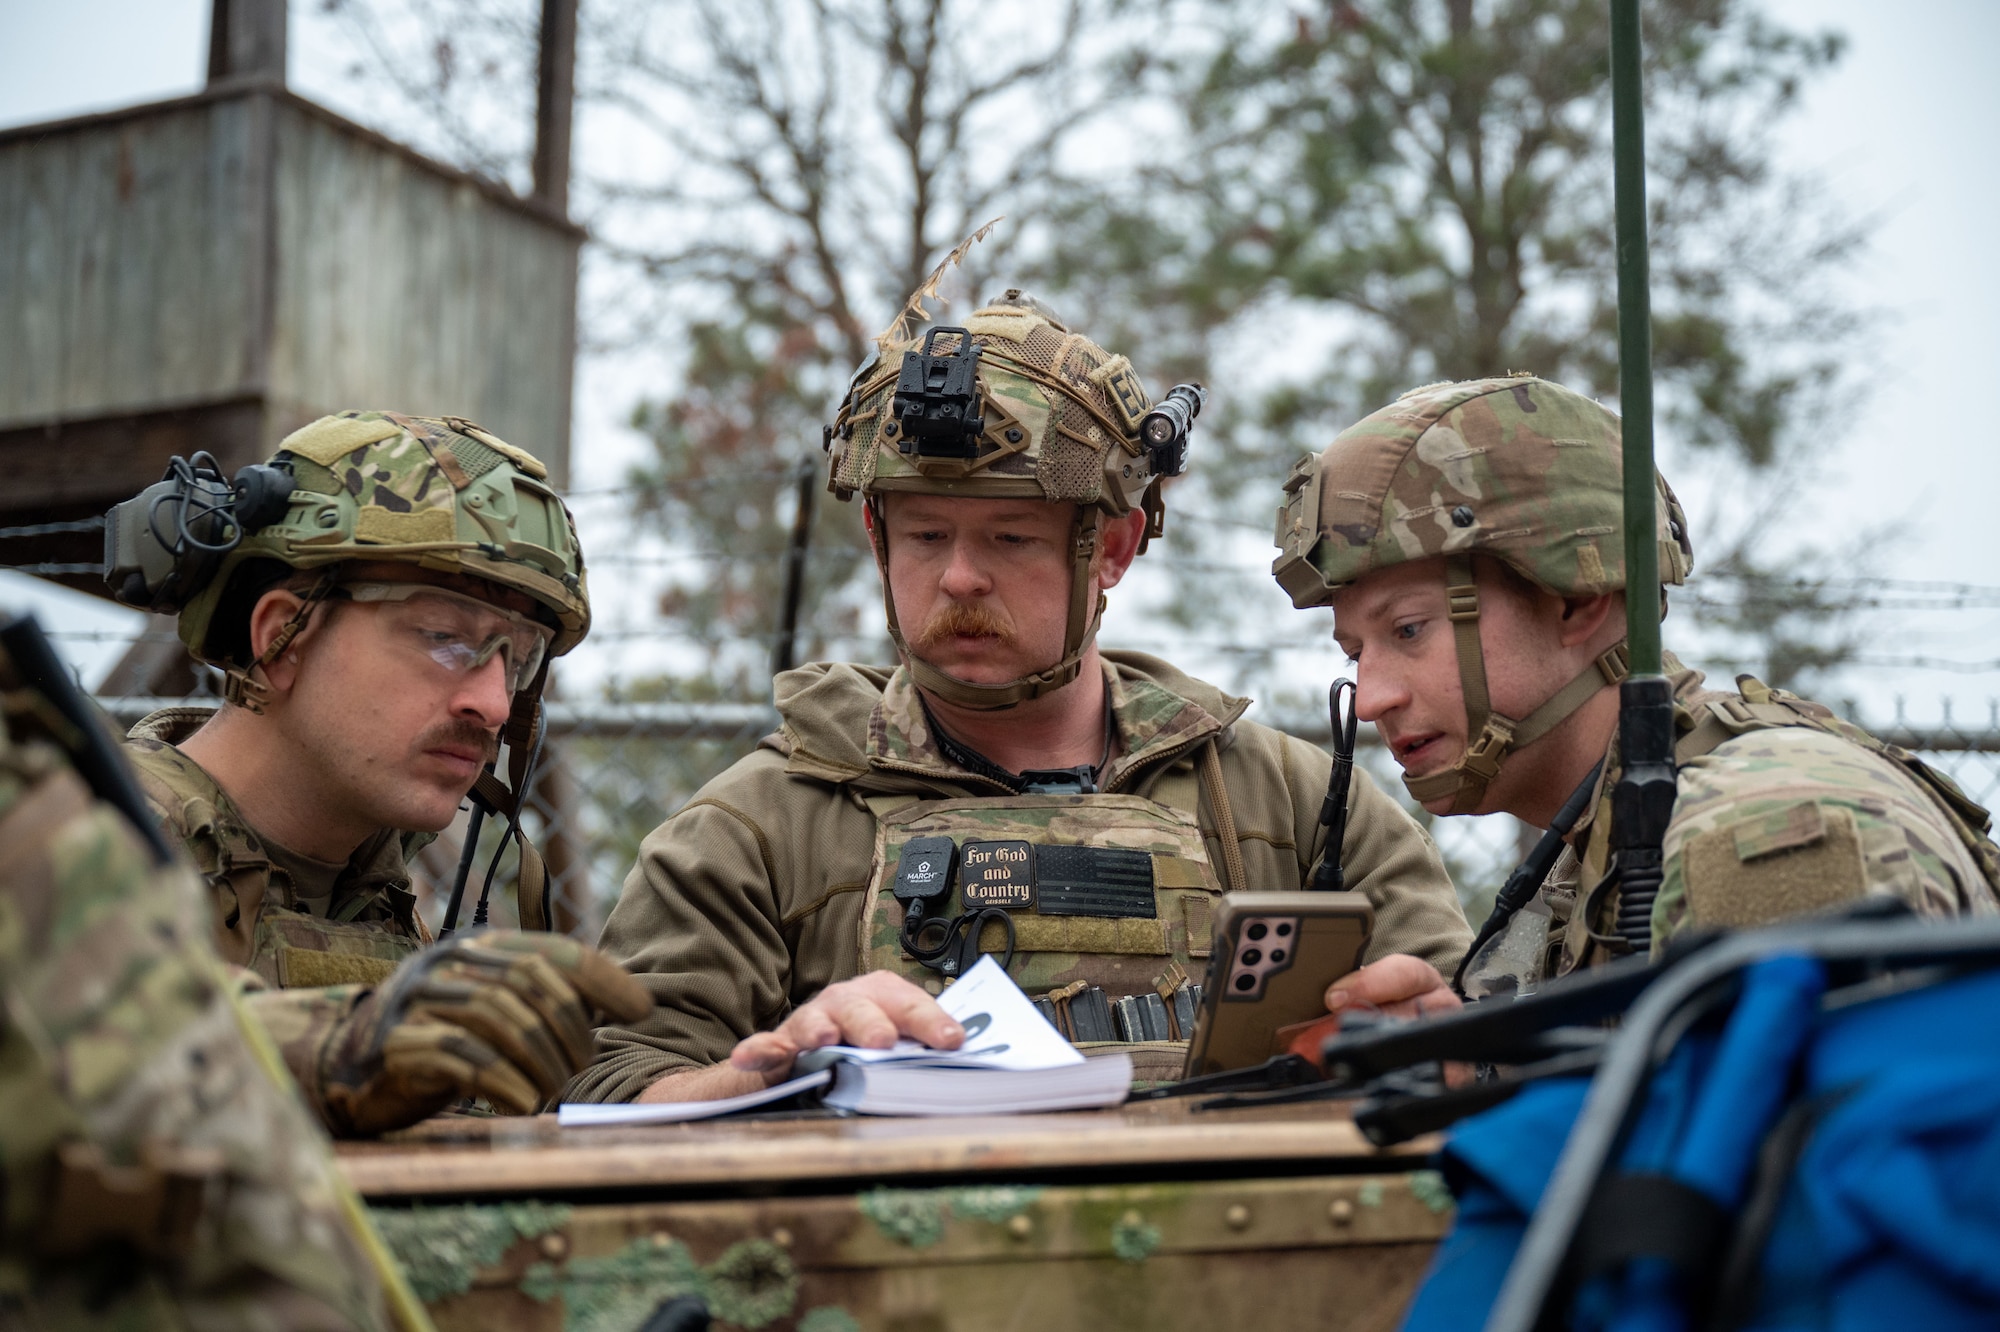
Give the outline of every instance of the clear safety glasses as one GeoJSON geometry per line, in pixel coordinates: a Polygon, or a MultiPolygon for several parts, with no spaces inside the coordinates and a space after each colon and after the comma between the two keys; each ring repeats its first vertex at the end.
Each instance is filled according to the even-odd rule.
{"type": "Polygon", "coordinates": [[[331,595],[379,607],[384,627],[398,640],[454,673],[469,673],[485,665],[496,653],[503,654],[509,695],[517,692],[533,681],[554,635],[550,628],[526,616],[458,592],[423,583],[356,582],[340,585],[331,595]]]}

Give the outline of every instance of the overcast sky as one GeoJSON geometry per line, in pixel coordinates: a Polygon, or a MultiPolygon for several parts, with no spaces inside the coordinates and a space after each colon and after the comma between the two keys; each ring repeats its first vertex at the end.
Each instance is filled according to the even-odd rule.
{"type": "MultiPolygon", "coordinates": [[[[1882,332],[1873,396],[1848,435],[1828,450],[1835,480],[1797,520],[1828,538],[1887,518],[1908,519],[1910,538],[1880,552],[1876,573],[1891,577],[2000,586],[2000,432],[1984,397],[2000,362],[2000,254],[1992,238],[2000,211],[2000,83],[1991,70],[2000,42],[2000,4],[1993,0],[1765,0],[1775,16],[1797,27],[1837,27],[1850,35],[1850,51],[1839,70],[1812,88],[1804,112],[1786,134],[1790,165],[1818,169],[1852,211],[1881,219],[1876,244],[1856,275],[1858,298],[1892,313],[1882,332]]],[[[206,53],[207,0],[0,0],[0,125],[21,124],[193,91],[199,86],[206,53]]],[[[1981,673],[1914,670],[1879,673],[1874,697],[1905,693],[1914,718],[1934,718],[1942,695],[1983,719],[1989,698],[2000,693],[2000,610],[1981,609],[1922,619],[1885,617],[1879,654],[1989,663],[1981,673]]],[[[575,480],[579,486],[611,486],[633,454],[613,433],[618,411],[578,416],[575,480]]],[[[39,599],[46,617],[74,626],[115,622],[115,612],[79,610],[68,601],[39,599]]],[[[22,602],[26,579],[0,573],[0,601],[22,602]]],[[[324,70],[301,71],[295,42],[293,79],[303,87],[328,86],[324,70]]],[[[1882,718],[1887,704],[1868,704],[1864,716],[1882,718]]],[[[1856,680],[1847,692],[1866,698],[1871,692],[1856,680]]]]}

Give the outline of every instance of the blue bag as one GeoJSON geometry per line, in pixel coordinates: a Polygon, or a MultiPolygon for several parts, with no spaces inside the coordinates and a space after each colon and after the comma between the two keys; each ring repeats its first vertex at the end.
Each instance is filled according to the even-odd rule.
{"type": "Polygon", "coordinates": [[[1701,970],[1673,994],[1649,992],[1612,1046],[1635,1093],[1623,1102],[1580,1077],[1545,1080],[1452,1130],[1443,1163],[1460,1212],[1404,1325],[1415,1332],[1479,1326],[1522,1332],[1538,1325],[1640,1332],[1716,1327],[1759,1329],[1945,1329],[2000,1326],[2000,971],[1967,969],[2000,959],[2000,929],[1990,922],[1841,926],[1740,936],[1684,964],[1701,970]],[[1912,951],[1896,982],[1851,981],[1873,938],[1881,955],[1912,951]],[[1728,980],[1721,1021],[1687,1021],[1728,980]],[[1942,940],[1967,959],[1942,976],[1933,964],[1942,940]],[[1692,1030],[1669,1040],[1674,1013],[1692,1030]]]}

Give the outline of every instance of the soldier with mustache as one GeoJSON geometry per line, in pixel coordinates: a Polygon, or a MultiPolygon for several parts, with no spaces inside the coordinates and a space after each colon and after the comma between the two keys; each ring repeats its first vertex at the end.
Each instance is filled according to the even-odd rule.
{"type": "MultiPolygon", "coordinates": [[[[408,861],[447,824],[476,782],[502,805],[516,797],[488,771],[505,725],[512,751],[530,750],[548,661],[583,640],[590,609],[574,524],[538,460],[468,421],[353,410],[323,418],[287,436],[269,463],[240,472],[234,488],[187,465],[111,515],[113,592],[132,604],[179,612],[179,634],[193,655],[223,672],[225,706],[161,709],[133,726],[125,745],[149,804],[207,881],[216,947],[256,991],[250,1005],[273,1031],[308,1098],[335,1133],[374,1133],[422,1118],[461,1096],[480,1095],[506,1111],[532,1112],[588,1058],[594,1011],[639,1017],[648,1004],[632,980],[585,945],[539,933],[483,932],[436,944],[416,909],[408,861]]],[[[523,838],[522,923],[546,922],[546,876],[523,838]]]]}
{"type": "MultiPolygon", "coordinates": [[[[814,663],[774,680],[782,727],[649,835],[599,944],[649,987],[658,1005],[645,1022],[601,1030],[598,1061],[569,1087],[570,1100],[701,1100],[753,1091],[788,1077],[799,1052],[837,1042],[884,1047],[903,1034],[948,1049],[964,1037],[932,997],[982,954],[994,954],[1029,994],[1148,995],[1206,967],[1214,901],[1234,889],[1301,889],[1314,863],[1331,759],[1323,750],[1242,719],[1247,704],[1152,657],[1098,646],[1105,596],[1164,526],[1163,481],[1180,471],[1200,389],[1187,385],[1155,405],[1130,363],[1072,330],[1038,301],[1012,290],[964,322],[910,336],[900,319],[853,381],[826,436],[832,493],[861,499],[900,661],[891,667],[814,663]]],[[[1355,773],[1344,858],[1347,884],[1372,899],[1376,924],[1371,953],[1454,962],[1470,935],[1434,845],[1384,793],[1355,773]]],[[[1142,1079],[1178,1076],[1185,1043],[1146,1040],[1132,1052],[1142,1079]]]]}

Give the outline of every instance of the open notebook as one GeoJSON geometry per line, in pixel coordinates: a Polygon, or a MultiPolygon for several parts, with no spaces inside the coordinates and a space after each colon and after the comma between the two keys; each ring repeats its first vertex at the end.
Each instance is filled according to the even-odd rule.
{"type": "Polygon", "coordinates": [[[1020,1113],[1117,1105],[1127,1097],[1132,1077],[1131,1060],[1122,1053],[1086,1059],[1047,1022],[1007,974],[988,955],[939,997],[940,1006],[967,1030],[959,1051],[936,1051],[906,1040],[887,1050],[834,1045],[800,1057],[795,1078],[760,1091],[720,1101],[656,1104],[565,1104],[559,1108],[559,1123],[565,1127],[667,1123],[710,1118],[781,1101],[800,1092],[816,1091],[827,1106],[863,1114],[929,1116],[1020,1113]]]}

